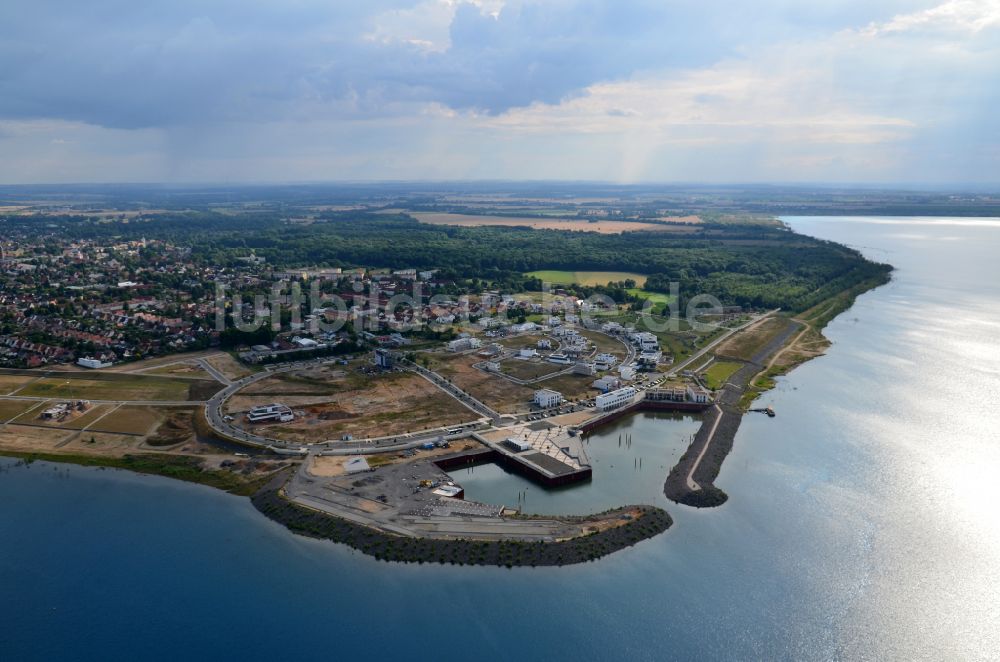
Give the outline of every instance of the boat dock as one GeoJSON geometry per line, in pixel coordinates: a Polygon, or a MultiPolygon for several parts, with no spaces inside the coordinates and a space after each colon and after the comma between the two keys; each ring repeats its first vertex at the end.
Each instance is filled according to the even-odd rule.
{"type": "Polygon", "coordinates": [[[489,449],[440,460],[437,466],[446,469],[491,462],[540,484],[549,487],[560,486],[592,479],[592,468],[583,446],[582,439],[565,428],[543,421],[494,430],[471,434],[489,449]]]}

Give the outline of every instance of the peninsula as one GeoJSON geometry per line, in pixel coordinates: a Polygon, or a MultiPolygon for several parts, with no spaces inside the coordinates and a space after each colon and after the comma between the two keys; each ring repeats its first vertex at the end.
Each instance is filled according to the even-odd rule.
{"type": "Polygon", "coordinates": [[[102,205],[21,200],[0,216],[4,304],[0,333],[0,454],[120,468],[204,483],[251,497],[256,509],[300,534],[336,540],[384,560],[502,565],[561,565],[595,559],[667,530],[672,520],[662,507],[623,504],[606,512],[563,516],[527,513],[523,503],[487,503],[468,498],[454,471],[491,463],[547,489],[606,480],[587,454],[590,435],[615,420],[642,411],[682,412],[702,420],[686,451],[664,476],[663,494],[681,507],[713,507],[728,499],[714,483],[744,414],[779,375],[826,349],[822,328],[861,293],[888,280],[890,267],[867,261],[852,249],[794,234],[772,217],[674,206],[641,197],[578,201],[446,196],[377,198],[341,192],[340,199],[195,204],[185,195],[148,202],[109,200],[102,205]]]}

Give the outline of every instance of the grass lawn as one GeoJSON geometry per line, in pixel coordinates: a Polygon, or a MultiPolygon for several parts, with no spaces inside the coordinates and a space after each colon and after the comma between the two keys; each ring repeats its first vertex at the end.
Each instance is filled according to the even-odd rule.
{"type": "Polygon", "coordinates": [[[628,294],[650,302],[653,308],[653,314],[661,314],[673,300],[672,296],[665,293],[648,291],[638,287],[627,289],[628,294]]]}
{"type": "Polygon", "coordinates": [[[7,395],[11,394],[32,380],[38,377],[41,373],[37,375],[24,375],[6,374],[0,373],[0,394],[7,395]]]}
{"type": "Polygon", "coordinates": [[[605,334],[589,330],[581,330],[580,334],[589,340],[596,348],[598,353],[610,353],[622,358],[627,354],[627,349],[621,341],[605,334]]]}
{"type": "Polygon", "coordinates": [[[596,377],[580,375],[571,373],[542,381],[537,384],[537,388],[542,388],[554,390],[560,392],[567,400],[574,400],[598,394],[597,392],[591,389],[591,385],[596,377]]]}
{"type": "Polygon", "coordinates": [[[5,422],[25,412],[32,407],[37,405],[39,401],[13,400],[0,400],[0,423],[5,422]]]}
{"type": "Polygon", "coordinates": [[[737,362],[727,361],[716,361],[706,370],[706,382],[709,388],[716,390],[720,389],[733,374],[741,368],[743,364],[737,362]]]}
{"type": "Polygon", "coordinates": [[[738,332],[721,344],[717,349],[716,354],[723,357],[730,357],[748,360],[758,351],[773,339],[786,330],[789,324],[794,323],[786,317],[780,316],[773,316],[750,328],[738,332]]]}
{"type": "Polygon", "coordinates": [[[533,362],[515,358],[509,359],[501,363],[501,371],[506,374],[518,379],[529,380],[565,369],[568,366],[562,365],[558,365],[546,362],[533,362]]]}
{"type": "Polygon", "coordinates": [[[17,395],[69,399],[117,400],[163,400],[180,401],[187,400],[192,381],[111,373],[95,375],[82,378],[74,376],[46,377],[31,384],[17,395]]]}
{"type": "Polygon", "coordinates": [[[132,406],[124,406],[106,416],[98,422],[94,429],[107,432],[133,434],[141,435],[149,431],[162,417],[160,413],[150,407],[132,406]]]}
{"type": "Polygon", "coordinates": [[[555,285],[567,285],[576,284],[589,286],[600,285],[605,285],[609,282],[616,282],[630,279],[636,282],[638,288],[644,285],[647,277],[641,274],[626,272],[598,271],[576,271],[542,270],[527,273],[527,275],[555,285]]]}

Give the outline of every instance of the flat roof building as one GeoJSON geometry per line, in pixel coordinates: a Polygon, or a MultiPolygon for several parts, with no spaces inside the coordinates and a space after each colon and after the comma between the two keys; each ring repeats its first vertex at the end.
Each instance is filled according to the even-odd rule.
{"type": "Polygon", "coordinates": [[[534,394],[534,400],[535,404],[542,408],[547,408],[557,406],[561,404],[563,400],[563,396],[559,392],[547,389],[539,389],[534,394]]]}
{"type": "Polygon", "coordinates": [[[604,411],[608,411],[619,408],[632,403],[637,392],[634,387],[628,386],[596,396],[595,403],[598,410],[604,411]]]}

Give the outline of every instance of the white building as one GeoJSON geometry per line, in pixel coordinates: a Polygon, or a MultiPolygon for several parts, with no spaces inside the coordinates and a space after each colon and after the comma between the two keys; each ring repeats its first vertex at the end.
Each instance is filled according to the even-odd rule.
{"type": "Polygon", "coordinates": [[[696,385],[688,385],[687,390],[687,395],[690,401],[697,403],[704,404],[708,403],[710,400],[710,396],[709,392],[700,386],[696,385]]]}
{"type": "Polygon", "coordinates": [[[596,374],[596,368],[594,364],[582,361],[574,364],[573,371],[574,374],[578,374],[586,376],[592,376],[596,374]]]}
{"type": "Polygon", "coordinates": [[[278,403],[274,403],[269,405],[258,406],[251,408],[247,414],[247,420],[251,423],[255,423],[272,421],[287,422],[291,421],[295,418],[292,411],[288,406],[278,403]]]}
{"type": "Polygon", "coordinates": [[[636,375],[636,371],[635,367],[631,366],[621,365],[618,369],[619,374],[621,379],[626,381],[630,381],[635,379],[636,375]]]}
{"type": "Polygon", "coordinates": [[[654,368],[662,361],[662,352],[658,351],[644,351],[638,356],[638,361],[641,365],[654,368]]]}
{"type": "Polygon", "coordinates": [[[511,437],[506,439],[504,443],[509,447],[516,452],[522,452],[532,450],[533,447],[528,443],[514,437],[511,437]]]}
{"type": "Polygon", "coordinates": [[[534,403],[542,408],[548,408],[560,405],[563,400],[563,396],[559,392],[547,389],[542,389],[534,392],[534,403]]]}
{"type": "Polygon", "coordinates": [[[447,346],[449,352],[463,352],[468,349],[473,349],[472,338],[457,338],[454,340],[449,340],[447,346]]]}
{"type": "Polygon", "coordinates": [[[545,349],[547,350],[552,348],[552,344],[550,340],[546,339],[542,339],[537,342],[537,347],[540,349],[545,349]]]}
{"type": "Polygon", "coordinates": [[[77,364],[83,367],[95,369],[110,367],[113,364],[109,362],[103,362],[98,359],[90,357],[82,357],[78,359],[77,364]]]}
{"type": "Polygon", "coordinates": [[[616,377],[609,375],[596,380],[592,383],[592,387],[604,393],[611,391],[620,387],[622,382],[616,377]]]}
{"type": "Polygon", "coordinates": [[[491,361],[485,363],[486,370],[490,372],[497,372],[497,373],[501,371],[501,366],[499,362],[491,361]]]}
{"type": "Polygon", "coordinates": [[[635,397],[637,392],[635,388],[628,386],[603,394],[597,396],[595,402],[597,409],[603,411],[608,411],[619,408],[632,403],[635,397]]]}
{"type": "Polygon", "coordinates": [[[532,348],[524,348],[519,351],[519,358],[526,359],[530,359],[538,356],[538,352],[532,348]]]}

